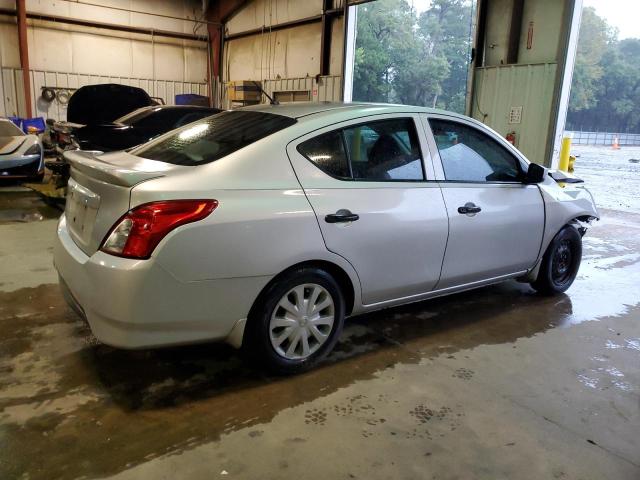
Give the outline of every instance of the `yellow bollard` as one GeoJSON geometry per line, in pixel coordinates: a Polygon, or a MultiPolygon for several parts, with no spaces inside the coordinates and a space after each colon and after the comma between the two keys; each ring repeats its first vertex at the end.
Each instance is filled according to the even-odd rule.
{"type": "Polygon", "coordinates": [[[570,155],[571,143],[571,137],[564,137],[562,140],[560,155],[559,164],[559,169],[565,172],[569,172],[570,155]]]}
{"type": "Polygon", "coordinates": [[[569,158],[569,165],[568,169],[569,173],[573,173],[574,172],[574,168],[576,159],[576,157],[572,155],[569,158]]]}

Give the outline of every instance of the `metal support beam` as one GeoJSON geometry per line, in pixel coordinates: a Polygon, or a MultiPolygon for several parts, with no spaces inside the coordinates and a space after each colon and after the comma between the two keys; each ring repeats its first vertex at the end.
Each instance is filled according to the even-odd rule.
{"type": "Polygon", "coordinates": [[[523,16],[524,6],[525,0],[514,0],[510,25],[507,55],[507,64],[513,64],[518,63],[518,58],[523,16]]]}
{"type": "Polygon", "coordinates": [[[330,71],[330,57],[331,51],[332,29],[332,18],[326,13],[330,10],[331,4],[331,0],[323,0],[323,3],[321,19],[322,26],[321,27],[321,40],[320,63],[320,75],[329,75],[330,71]]]}
{"type": "Polygon", "coordinates": [[[557,169],[568,109],[573,74],[577,52],[583,5],[583,0],[567,0],[565,7],[564,19],[561,30],[564,34],[559,43],[558,53],[559,72],[555,88],[556,93],[553,103],[549,134],[545,158],[547,165],[557,169]]]}
{"type": "Polygon", "coordinates": [[[477,14],[477,22],[475,42],[475,50],[473,54],[475,67],[480,67],[484,66],[484,60],[486,37],[486,33],[488,10],[488,0],[479,0],[477,6],[478,11],[477,14]]]}
{"type": "Polygon", "coordinates": [[[219,10],[219,21],[223,24],[225,23],[243,8],[247,4],[249,0],[228,0],[219,2],[218,6],[219,10]]]}
{"type": "Polygon", "coordinates": [[[248,0],[221,0],[216,2],[207,9],[206,16],[209,23],[207,25],[210,46],[208,50],[208,64],[211,66],[208,69],[208,74],[210,97],[210,103],[214,106],[218,106],[219,97],[218,90],[222,83],[222,71],[221,66],[222,62],[224,35],[224,24],[244,6],[248,0]]]}
{"type": "Polygon", "coordinates": [[[31,90],[30,74],[28,50],[27,34],[26,17],[27,19],[26,11],[25,0],[16,0],[17,22],[18,26],[19,48],[20,57],[23,79],[25,101],[26,117],[31,119],[32,115],[31,90]]]}
{"type": "Polygon", "coordinates": [[[357,8],[354,4],[345,8],[344,17],[345,31],[344,29],[343,58],[342,91],[343,102],[352,102],[353,89],[354,67],[356,39],[357,27],[357,8]]]}
{"type": "MultiPolygon", "coordinates": [[[[130,33],[159,36],[167,38],[181,39],[186,40],[203,41],[202,36],[186,33],[176,32],[131,26],[86,20],[61,16],[27,12],[26,18],[33,20],[47,21],[57,23],[109,30],[130,33]]],[[[15,10],[0,8],[0,14],[14,16],[18,14],[15,10]]],[[[17,4],[22,0],[16,0],[17,4]]]]}

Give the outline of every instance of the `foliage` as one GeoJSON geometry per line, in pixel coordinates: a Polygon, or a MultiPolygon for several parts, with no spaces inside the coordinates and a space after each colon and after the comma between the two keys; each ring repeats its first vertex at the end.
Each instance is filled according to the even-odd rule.
{"type": "Polygon", "coordinates": [[[470,24],[473,7],[471,0],[433,0],[429,9],[418,15],[406,0],[380,0],[359,6],[358,13],[357,47],[355,55],[354,86],[353,98],[362,101],[377,101],[432,106],[464,112],[466,85],[470,48],[470,24]]]}
{"type": "Polygon", "coordinates": [[[583,11],[574,72],[570,105],[573,111],[585,110],[594,106],[596,101],[596,85],[603,75],[603,69],[600,63],[609,42],[615,40],[615,32],[607,25],[606,21],[597,15],[594,7],[587,7],[583,11]]]}
{"type": "MultiPolygon", "coordinates": [[[[432,0],[429,8],[419,15],[407,0],[379,0],[358,6],[358,15],[353,98],[360,101],[389,102],[438,107],[464,113],[471,38],[471,20],[474,10],[474,0],[432,0]]],[[[618,40],[616,31],[589,6],[583,12],[567,124],[568,129],[628,132],[640,131],[640,39],[618,40]]]]}
{"type": "Polygon", "coordinates": [[[571,130],[627,132],[640,132],[640,53],[640,39],[632,39],[618,40],[616,30],[609,26],[605,19],[598,16],[592,8],[584,8],[572,86],[570,106],[567,121],[567,129],[571,130]]]}

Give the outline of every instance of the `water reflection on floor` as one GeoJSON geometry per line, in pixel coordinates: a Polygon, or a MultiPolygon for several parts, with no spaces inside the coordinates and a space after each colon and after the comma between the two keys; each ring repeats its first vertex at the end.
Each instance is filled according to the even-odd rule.
{"type": "MultiPolygon", "coordinates": [[[[244,478],[424,478],[428,472],[440,478],[632,478],[640,473],[639,413],[640,295],[640,216],[604,210],[603,219],[585,236],[583,265],[575,285],[564,295],[542,298],[527,285],[512,282],[350,319],[336,350],[320,369],[292,378],[271,378],[246,365],[230,346],[209,344],[159,350],[121,351],[97,343],[83,322],[67,309],[55,284],[37,284],[52,265],[40,265],[46,272],[32,272],[28,286],[0,290],[0,478],[65,479],[115,476],[121,478],[212,478],[222,474],[244,478]]],[[[24,226],[25,241],[18,246],[29,256],[29,225],[24,226]]],[[[29,199],[19,204],[30,212],[29,199]]]]}

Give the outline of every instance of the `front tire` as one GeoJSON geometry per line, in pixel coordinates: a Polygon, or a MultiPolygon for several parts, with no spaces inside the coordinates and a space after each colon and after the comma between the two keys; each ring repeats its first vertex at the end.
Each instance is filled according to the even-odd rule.
{"type": "Polygon", "coordinates": [[[281,374],[295,374],[311,369],[327,356],[335,345],[341,333],[345,314],[345,304],[344,297],[338,284],[330,274],[319,268],[302,267],[286,273],[271,285],[260,295],[249,316],[242,348],[247,356],[258,364],[273,372],[281,374]]]}
{"type": "Polygon", "coordinates": [[[582,238],[577,229],[569,225],[563,228],[554,238],[547,249],[543,257],[541,267],[537,279],[530,283],[532,287],[539,292],[544,294],[551,295],[563,293],[571,286],[577,275],[581,261],[582,251],[582,238]]]}

